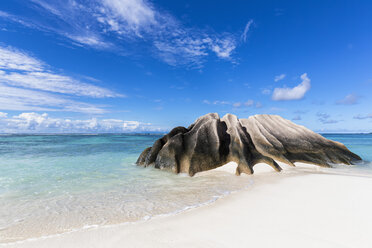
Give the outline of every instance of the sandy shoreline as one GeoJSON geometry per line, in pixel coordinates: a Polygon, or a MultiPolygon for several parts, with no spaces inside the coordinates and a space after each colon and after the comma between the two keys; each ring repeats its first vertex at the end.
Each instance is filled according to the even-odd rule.
{"type": "MultiPolygon", "coordinates": [[[[201,207],[172,216],[154,218],[146,222],[82,230],[57,236],[5,245],[5,247],[121,247],[274,247],[372,247],[372,198],[372,177],[345,173],[334,170],[326,170],[307,165],[301,165],[296,168],[287,168],[281,173],[275,173],[266,165],[255,166],[256,174],[252,176],[254,183],[253,187],[230,195],[210,205],[201,207]]],[[[233,172],[232,165],[221,168],[233,172]]]]}

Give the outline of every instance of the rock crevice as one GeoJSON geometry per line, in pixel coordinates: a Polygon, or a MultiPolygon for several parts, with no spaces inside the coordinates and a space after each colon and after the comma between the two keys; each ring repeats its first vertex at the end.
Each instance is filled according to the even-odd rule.
{"type": "Polygon", "coordinates": [[[281,170],[276,160],[294,166],[295,161],[314,164],[325,167],[329,167],[333,164],[349,164],[362,159],[357,155],[351,152],[341,143],[329,140],[318,134],[304,127],[276,115],[257,115],[244,119],[238,119],[235,115],[227,114],[221,119],[217,113],[210,113],[199,118],[187,128],[183,127],[176,127],[166,135],[156,141],[153,146],[146,149],[142,152],[137,161],[138,166],[152,166],[177,173],[188,173],[191,177],[196,173],[216,168],[230,162],[235,162],[239,165],[236,170],[237,175],[243,173],[252,174],[254,165],[261,162],[269,164],[277,171],[281,170]]]}

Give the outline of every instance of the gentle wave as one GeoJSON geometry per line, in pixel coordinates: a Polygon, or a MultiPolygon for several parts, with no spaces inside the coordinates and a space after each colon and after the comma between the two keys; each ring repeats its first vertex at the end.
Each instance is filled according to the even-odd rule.
{"type": "MultiPolygon", "coordinates": [[[[132,135],[6,135],[0,137],[0,217],[0,243],[27,240],[84,229],[143,221],[160,216],[170,215],[211,203],[224,196],[251,186],[253,182],[251,177],[239,177],[223,171],[212,171],[199,176],[191,177],[169,173],[151,168],[138,168],[134,163],[143,149],[153,144],[160,136],[132,135]]],[[[372,135],[330,135],[329,138],[343,142],[349,148],[367,160],[372,161],[372,135]]],[[[371,176],[372,162],[363,162],[355,166],[338,166],[337,173],[358,174],[362,176],[371,176]]]]}
{"type": "MultiPolygon", "coordinates": [[[[23,225],[20,230],[16,230],[10,233],[5,231],[12,231],[15,226],[10,226],[2,230],[3,234],[3,238],[0,243],[5,244],[9,244],[20,243],[35,240],[58,236],[62,234],[74,232],[86,229],[110,227],[117,225],[122,225],[138,223],[161,217],[170,216],[192,209],[211,204],[220,199],[226,196],[248,188],[253,184],[253,180],[246,177],[237,177],[228,173],[220,172],[211,172],[209,175],[198,177],[206,180],[219,180],[223,178],[229,178],[229,180],[223,182],[226,186],[227,181],[231,181],[230,179],[238,178],[240,182],[234,185],[234,183],[222,190],[222,187],[216,188],[217,195],[206,195],[203,197],[203,201],[198,200],[192,204],[185,204],[185,199],[184,195],[179,195],[173,200],[178,202],[177,207],[170,209],[168,208],[161,212],[145,213],[143,211],[141,217],[133,220],[126,220],[116,221],[119,219],[105,220],[108,222],[96,224],[87,224],[83,222],[80,222],[78,227],[71,227],[72,223],[68,223],[64,228],[60,229],[57,228],[45,230],[39,230],[40,232],[29,226],[23,225]],[[23,235],[15,237],[15,235],[23,235]]],[[[48,223],[43,223],[49,226],[51,225],[55,227],[59,225],[58,221],[52,221],[48,223]]],[[[69,219],[64,216],[59,216],[61,220],[69,222],[69,219]]],[[[38,226],[45,226],[40,223],[40,218],[38,217],[36,221],[38,226]]],[[[202,194],[202,191],[197,190],[198,194],[202,194]]],[[[83,215],[87,213],[81,212],[80,215],[83,215]]],[[[163,204],[167,204],[167,201],[163,201],[163,204]]]]}

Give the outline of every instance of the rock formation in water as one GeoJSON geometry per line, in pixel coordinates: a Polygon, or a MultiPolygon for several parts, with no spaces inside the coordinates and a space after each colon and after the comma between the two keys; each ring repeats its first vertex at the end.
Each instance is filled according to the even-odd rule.
{"type": "Polygon", "coordinates": [[[296,124],[277,115],[258,115],[252,116],[247,119],[238,119],[235,115],[227,114],[221,119],[217,113],[211,113],[198,118],[189,128],[177,127],[154,143],[152,147],[145,149],[138,158],[137,165],[144,166],[152,166],[156,168],[169,170],[178,173],[187,173],[191,176],[198,172],[209,170],[219,167],[229,162],[237,162],[236,174],[244,173],[252,174],[254,165],[261,162],[269,164],[278,172],[282,169],[276,161],[282,162],[294,166],[295,161],[314,164],[325,167],[329,167],[333,164],[351,164],[355,161],[362,160],[359,156],[351,152],[341,143],[329,140],[318,134],[302,126],[296,124]]]}

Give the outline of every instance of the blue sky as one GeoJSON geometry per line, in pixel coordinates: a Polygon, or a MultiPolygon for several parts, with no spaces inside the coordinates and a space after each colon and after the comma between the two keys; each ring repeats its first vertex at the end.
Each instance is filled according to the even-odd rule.
{"type": "Polygon", "coordinates": [[[118,132],[165,131],[177,125],[187,126],[201,115],[211,112],[232,113],[243,119],[255,114],[277,114],[319,132],[372,132],[372,116],[372,1],[207,1],[75,0],[54,1],[40,0],[10,0],[0,2],[0,132],[118,132]]]}

